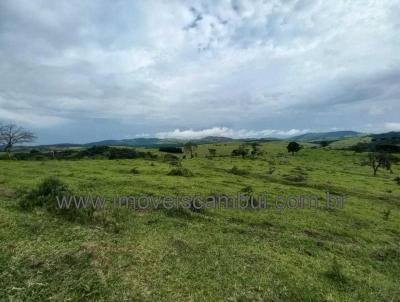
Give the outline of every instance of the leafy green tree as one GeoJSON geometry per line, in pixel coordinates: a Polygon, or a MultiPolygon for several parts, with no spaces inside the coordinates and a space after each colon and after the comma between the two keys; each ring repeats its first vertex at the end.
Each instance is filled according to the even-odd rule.
{"type": "Polygon", "coordinates": [[[257,156],[260,152],[259,150],[259,146],[262,146],[259,143],[255,142],[254,142],[250,144],[252,149],[251,151],[251,155],[253,158],[257,156]]]}
{"type": "Polygon", "coordinates": [[[210,148],[209,150],[208,148],[209,153],[211,157],[215,157],[216,155],[217,150],[215,149],[210,148]]]}
{"type": "Polygon", "coordinates": [[[245,158],[248,154],[249,150],[247,149],[246,148],[244,144],[240,145],[238,149],[234,149],[231,154],[233,156],[242,156],[240,157],[245,158]]]}
{"type": "Polygon", "coordinates": [[[296,142],[293,141],[289,143],[287,147],[288,152],[292,153],[293,156],[294,154],[294,153],[298,152],[302,147],[301,145],[296,142]]]}

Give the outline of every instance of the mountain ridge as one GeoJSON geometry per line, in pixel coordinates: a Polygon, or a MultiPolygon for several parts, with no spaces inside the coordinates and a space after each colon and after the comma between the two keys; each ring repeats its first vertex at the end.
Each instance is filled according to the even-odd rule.
{"type": "Polygon", "coordinates": [[[342,131],[320,132],[313,132],[302,134],[303,135],[294,136],[290,138],[291,140],[306,141],[328,140],[334,140],[346,138],[351,137],[355,137],[364,135],[368,135],[367,134],[355,131],[347,130],[342,131]]]}
{"type": "Polygon", "coordinates": [[[329,141],[338,140],[351,137],[359,137],[364,136],[373,138],[380,140],[384,137],[400,137],[400,132],[393,131],[376,134],[361,133],[356,131],[347,130],[345,131],[317,132],[312,132],[301,135],[278,139],[273,137],[257,138],[241,138],[239,139],[221,136],[207,136],[203,138],[189,139],[142,137],[130,139],[111,139],[79,144],[71,143],[67,143],[45,144],[33,146],[15,146],[18,148],[67,148],[80,147],[103,146],[116,146],[139,147],[152,147],[157,148],[161,146],[181,146],[186,142],[191,141],[197,144],[207,144],[224,143],[237,141],[248,142],[252,142],[257,141],[262,142],[278,140],[287,141],[287,140],[308,142],[317,141],[321,141],[325,140],[329,141]]]}

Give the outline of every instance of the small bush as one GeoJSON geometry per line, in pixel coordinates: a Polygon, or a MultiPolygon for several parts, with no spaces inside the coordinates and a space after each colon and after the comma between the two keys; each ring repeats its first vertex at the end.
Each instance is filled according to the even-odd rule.
{"type": "Polygon", "coordinates": [[[182,148],[178,147],[167,146],[163,147],[160,147],[159,150],[160,152],[175,153],[183,153],[182,148]]]}
{"type": "Polygon", "coordinates": [[[398,262],[397,261],[400,256],[400,248],[390,247],[388,248],[383,248],[379,249],[374,252],[373,252],[371,256],[375,259],[379,261],[394,261],[398,262]]]}
{"type": "Polygon", "coordinates": [[[178,168],[173,168],[168,174],[168,175],[173,176],[178,176],[189,177],[193,176],[193,174],[189,169],[182,167],[176,167],[178,168]]]}
{"type": "Polygon", "coordinates": [[[245,147],[239,147],[239,149],[236,149],[232,150],[231,155],[233,157],[238,156],[242,156],[240,157],[245,158],[248,154],[249,150],[244,148],[245,147]]]}
{"type": "Polygon", "coordinates": [[[111,148],[107,146],[93,146],[86,149],[78,151],[78,152],[75,156],[78,158],[89,158],[104,159],[109,157],[111,148]]]}
{"type": "Polygon", "coordinates": [[[246,197],[247,201],[247,207],[250,209],[259,207],[259,200],[258,198],[254,196],[254,191],[252,187],[252,186],[249,185],[242,188],[241,191],[246,197]]]}
{"type": "Polygon", "coordinates": [[[271,175],[275,172],[276,168],[275,166],[270,166],[267,172],[270,176],[271,175]]]}
{"type": "MultiPolygon", "coordinates": [[[[150,160],[154,160],[158,159],[158,155],[157,154],[153,154],[153,153],[149,151],[144,153],[144,158],[150,160]]],[[[141,152],[140,154],[142,154],[141,152]]]]}
{"type": "Polygon", "coordinates": [[[400,185],[400,177],[397,177],[393,180],[396,181],[397,184],[400,185]]]}
{"type": "Polygon", "coordinates": [[[171,161],[168,163],[172,166],[175,166],[180,167],[181,165],[181,161],[179,160],[177,161],[171,161]]]}
{"type": "Polygon", "coordinates": [[[123,226],[120,221],[123,221],[121,213],[122,213],[121,209],[114,209],[111,211],[96,211],[94,216],[93,218],[93,222],[103,226],[107,231],[110,231],[114,233],[119,233],[123,230],[123,226]]]}
{"type": "Polygon", "coordinates": [[[388,210],[383,211],[383,219],[385,220],[389,220],[391,214],[391,210],[390,209],[386,209],[388,210]]]}
{"type": "Polygon", "coordinates": [[[347,278],[344,273],[340,264],[335,257],[331,266],[331,267],[325,274],[328,278],[338,283],[343,284],[347,283],[347,278]]]}
{"type": "Polygon", "coordinates": [[[251,196],[254,192],[253,188],[249,185],[244,187],[241,189],[241,192],[247,194],[245,195],[251,196]]]}
{"type": "Polygon", "coordinates": [[[288,181],[295,182],[303,182],[307,179],[302,175],[288,175],[284,176],[284,179],[288,181]]]}
{"type": "Polygon", "coordinates": [[[140,173],[138,169],[135,167],[133,167],[130,171],[131,174],[139,174],[140,173]]]}
{"type": "Polygon", "coordinates": [[[179,162],[179,157],[173,154],[168,153],[164,155],[162,159],[163,159],[164,162],[173,163],[179,162]]]}
{"type": "Polygon", "coordinates": [[[200,214],[205,214],[207,212],[204,204],[201,204],[197,202],[196,203],[192,200],[188,208],[191,211],[200,214]]]}
{"type": "Polygon", "coordinates": [[[132,148],[110,148],[109,150],[109,154],[108,158],[111,159],[128,159],[143,158],[147,155],[143,152],[139,152],[132,148]]]}
{"type": "Polygon", "coordinates": [[[193,217],[191,212],[189,209],[182,207],[174,207],[167,209],[168,208],[163,208],[163,210],[166,216],[177,218],[193,219],[193,217]]]}
{"type": "Polygon", "coordinates": [[[60,215],[68,220],[75,221],[85,221],[93,219],[95,210],[91,207],[83,208],[78,208],[71,204],[70,208],[60,208],[58,202],[57,198],[72,196],[74,195],[69,186],[56,177],[48,177],[42,181],[35,187],[26,191],[20,191],[18,194],[18,201],[21,208],[25,210],[31,210],[36,207],[41,207],[52,213],[60,215]]]}
{"type": "Polygon", "coordinates": [[[56,197],[61,196],[70,195],[70,191],[67,185],[59,179],[55,177],[49,177],[40,182],[37,187],[32,189],[28,191],[19,191],[19,204],[21,208],[26,209],[31,209],[35,207],[48,207],[56,205],[56,197]]]}
{"type": "Polygon", "coordinates": [[[236,175],[241,175],[241,176],[249,174],[247,170],[241,169],[236,166],[233,167],[227,171],[230,173],[236,175]]]}

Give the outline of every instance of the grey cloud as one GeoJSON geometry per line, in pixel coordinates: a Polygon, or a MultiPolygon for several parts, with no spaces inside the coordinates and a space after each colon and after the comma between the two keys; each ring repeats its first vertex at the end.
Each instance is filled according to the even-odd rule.
{"type": "Polygon", "coordinates": [[[381,126],[398,124],[400,64],[400,24],[397,18],[400,6],[396,0],[369,1],[201,1],[56,1],[44,0],[36,1],[6,0],[0,2],[0,120],[13,120],[33,127],[43,136],[43,140],[54,139],[59,128],[69,124],[71,131],[63,130],[62,139],[90,140],[101,133],[120,137],[118,133],[130,134],[170,132],[176,129],[209,129],[224,126],[235,131],[242,129],[252,129],[258,133],[264,129],[305,129],[324,130],[343,127],[362,130],[369,124],[381,126]],[[98,121],[110,127],[110,132],[104,131],[104,126],[95,126],[98,121]],[[359,112],[365,112],[364,120],[358,119],[359,112]],[[90,127],[77,134],[78,127],[90,127]]]}

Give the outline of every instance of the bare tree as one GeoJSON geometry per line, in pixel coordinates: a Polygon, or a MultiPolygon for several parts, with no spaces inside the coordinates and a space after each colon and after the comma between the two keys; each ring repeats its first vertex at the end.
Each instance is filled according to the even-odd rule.
{"type": "Polygon", "coordinates": [[[20,143],[25,143],[34,141],[36,139],[35,135],[31,132],[26,130],[25,129],[14,124],[7,124],[5,125],[0,125],[0,145],[4,145],[4,149],[7,153],[9,158],[11,158],[11,151],[14,145],[20,143]]]}
{"type": "Polygon", "coordinates": [[[392,173],[391,165],[392,157],[390,154],[382,152],[373,152],[368,154],[368,158],[369,164],[372,167],[373,171],[373,175],[376,176],[377,174],[378,169],[381,168],[388,170],[392,173]]]}

